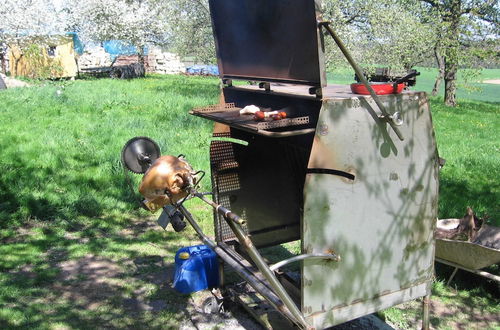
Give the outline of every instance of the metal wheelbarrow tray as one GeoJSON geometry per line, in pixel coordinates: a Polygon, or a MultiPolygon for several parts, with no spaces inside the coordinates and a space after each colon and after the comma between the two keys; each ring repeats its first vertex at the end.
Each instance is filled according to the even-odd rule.
{"type": "MultiPolygon", "coordinates": [[[[448,280],[449,284],[459,268],[479,275],[500,282],[500,277],[481,270],[480,269],[496,264],[500,262],[500,228],[493,226],[483,225],[478,233],[477,237],[472,242],[466,241],[440,238],[436,238],[436,250],[435,255],[437,261],[452,266],[456,268],[448,280]]],[[[460,219],[439,219],[436,227],[444,229],[452,227],[454,228],[458,226],[460,219]]]]}

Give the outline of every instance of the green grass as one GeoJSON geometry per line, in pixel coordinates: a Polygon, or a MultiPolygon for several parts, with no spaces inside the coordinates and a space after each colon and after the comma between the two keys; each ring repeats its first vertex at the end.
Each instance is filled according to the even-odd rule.
{"type": "Polygon", "coordinates": [[[489,216],[492,223],[500,227],[500,211],[499,207],[500,193],[500,106],[491,103],[468,101],[462,101],[458,107],[450,109],[437,100],[433,100],[431,104],[436,135],[440,157],[447,161],[440,174],[440,193],[439,218],[463,217],[467,206],[471,206],[478,216],[482,217],[489,216]]]}
{"type": "MultiPolygon", "coordinates": [[[[127,140],[134,136],[149,136],[158,142],[164,154],[184,154],[195,168],[208,169],[208,149],[211,131],[211,123],[188,114],[191,108],[218,102],[218,83],[215,79],[178,77],[155,77],[126,81],[108,79],[53,83],[30,88],[6,90],[0,93],[0,252],[0,328],[52,328],[58,324],[75,328],[94,328],[96,324],[112,327],[138,327],[146,323],[154,328],[173,327],[182,316],[177,305],[155,314],[127,315],[120,302],[135,296],[136,291],[152,286],[152,282],[139,278],[160,270],[147,268],[123,268],[123,278],[120,284],[109,286],[114,294],[96,310],[89,309],[83,293],[78,297],[56,296],[62,292],[72,292],[71,283],[63,284],[63,289],[58,287],[61,274],[55,264],[71,260],[81,260],[83,256],[94,255],[117,264],[158,255],[163,260],[171,260],[179,247],[199,242],[190,228],[184,233],[164,232],[154,225],[155,217],[138,210],[135,198],[127,187],[120,161],[121,149],[127,140]],[[153,229],[135,232],[143,223],[151,224],[153,229]],[[133,229],[132,234],[122,233],[126,228],[133,229]],[[73,299],[81,299],[82,303],[74,303],[73,299]]],[[[212,233],[209,211],[192,201],[190,207],[206,232],[212,233]]],[[[148,301],[174,293],[154,285],[141,299],[148,301]]],[[[187,306],[187,299],[177,296],[171,300],[187,306]]],[[[210,183],[207,178],[202,187],[208,191],[210,183]]],[[[141,176],[134,176],[135,187],[141,176]]]]}
{"type": "MultiPolygon", "coordinates": [[[[479,76],[470,79],[466,83],[463,78],[467,71],[460,71],[459,74],[457,97],[458,102],[472,100],[497,103],[500,103],[499,85],[482,83],[484,80],[495,79],[500,79],[500,69],[485,69],[480,72],[479,76]]],[[[432,91],[437,73],[437,69],[429,68],[422,68],[416,68],[421,74],[417,78],[417,84],[411,89],[422,91],[429,93],[432,91]]],[[[354,82],[354,70],[347,68],[340,68],[328,74],[328,79],[329,83],[344,84],[349,84],[354,82]]],[[[444,82],[442,82],[440,89],[440,97],[444,96],[444,82]]]]}
{"type": "MultiPolygon", "coordinates": [[[[104,327],[174,327],[189,316],[183,312],[189,304],[189,298],[175,293],[164,284],[150,279],[170,265],[178,247],[200,243],[190,228],[183,234],[161,230],[153,224],[156,217],[137,209],[135,198],[128,189],[120,162],[121,147],[132,136],[148,136],[158,141],[164,154],[185,154],[190,163],[197,169],[209,170],[208,149],[212,123],[187,114],[191,108],[218,102],[218,80],[213,78],[176,76],[151,76],[146,78],[127,81],[105,79],[47,83],[29,88],[0,91],[0,247],[0,328],[93,328],[98,324],[104,327]],[[61,264],[82,261],[89,256],[95,256],[120,269],[114,274],[105,274],[94,280],[84,270],[69,278],[59,269],[61,264]],[[161,300],[169,301],[167,308],[157,313],[148,312],[132,313],[121,304],[126,299],[140,299],[146,302],[161,300]],[[89,296],[101,290],[110,294],[94,307],[89,296]]],[[[440,217],[462,217],[466,206],[472,206],[479,216],[489,215],[497,222],[500,218],[498,207],[499,187],[499,133],[498,104],[461,100],[458,108],[442,107],[440,100],[430,99],[440,155],[448,161],[441,173],[440,217]]],[[[207,233],[212,233],[211,211],[194,201],[189,201],[189,207],[207,233]]],[[[210,181],[207,177],[201,187],[209,191],[210,181]]],[[[483,304],[494,304],[494,299],[487,295],[483,304]]],[[[297,246],[292,244],[284,247],[289,250],[297,246]]],[[[141,177],[134,176],[134,186],[141,177]]],[[[283,251],[274,251],[278,257],[283,251]]]]}
{"type": "Polygon", "coordinates": [[[120,151],[125,142],[133,136],[149,136],[159,143],[163,153],[177,155],[183,153],[195,168],[208,169],[208,156],[206,152],[210,139],[210,123],[189,115],[188,110],[196,106],[217,102],[217,82],[212,79],[179,77],[171,78],[166,77],[127,81],[109,80],[66,82],[63,89],[57,84],[19,90],[8,90],[2,93],[0,145],[2,160],[0,164],[0,226],[5,228],[13,224],[20,224],[32,220],[72,219],[80,216],[91,218],[95,216],[126,213],[133,209],[132,199],[126,188],[120,161],[120,151]]]}
{"type": "MultiPolygon", "coordinates": [[[[490,290],[486,290],[484,286],[477,283],[469,276],[468,283],[464,282],[457,288],[451,288],[446,285],[444,279],[438,278],[434,283],[432,290],[432,298],[433,304],[431,308],[430,322],[433,329],[497,329],[500,327],[498,316],[500,313],[500,305],[498,302],[498,297],[491,293],[495,284],[492,284],[490,290]]],[[[400,329],[415,329],[415,325],[422,319],[422,307],[420,301],[411,301],[383,311],[378,314],[386,321],[400,329]]]]}

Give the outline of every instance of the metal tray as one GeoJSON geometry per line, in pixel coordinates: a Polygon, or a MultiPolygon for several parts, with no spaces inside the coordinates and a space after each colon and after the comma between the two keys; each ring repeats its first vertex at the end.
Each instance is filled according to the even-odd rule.
{"type": "Polygon", "coordinates": [[[273,137],[281,137],[306,134],[312,133],[316,130],[314,128],[298,129],[295,126],[305,125],[309,124],[309,116],[300,117],[277,120],[268,119],[259,122],[255,121],[251,115],[240,115],[241,108],[235,107],[234,103],[223,104],[213,105],[201,108],[195,108],[189,113],[197,116],[211,120],[228,125],[231,127],[251,132],[257,134],[273,137]],[[287,130],[285,129],[289,127],[295,127],[295,129],[287,130]]]}

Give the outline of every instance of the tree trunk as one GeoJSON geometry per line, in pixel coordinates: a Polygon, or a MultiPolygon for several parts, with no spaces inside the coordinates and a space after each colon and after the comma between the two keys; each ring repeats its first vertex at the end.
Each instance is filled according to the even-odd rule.
{"type": "Polygon", "coordinates": [[[436,78],[434,86],[432,91],[432,95],[435,96],[438,94],[442,80],[443,80],[445,71],[445,61],[444,57],[441,53],[438,45],[434,48],[434,52],[438,66],[438,74],[436,78]]]}
{"type": "Polygon", "coordinates": [[[15,61],[14,62],[14,72],[10,72],[11,76],[15,77],[19,76],[19,64],[23,55],[22,53],[19,57],[12,56],[11,60],[15,61]]]}
{"type": "Polygon", "coordinates": [[[452,62],[445,61],[445,74],[444,78],[445,82],[445,97],[444,99],[445,105],[454,107],[456,104],[456,79],[457,71],[458,67],[456,63],[452,62]]]}
{"type": "Polygon", "coordinates": [[[444,75],[445,85],[445,92],[444,101],[445,105],[454,107],[456,104],[456,82],[459,63],[460,42],[459,40],[461,9],[461,0],[451,0],[450,3],[449,17],[447,21],[449,25],[447,32],[447,38],[445,46],[445,71],[444,75]]]}
{"type": "Polygon", "coordinates": [[[140,66],[142,70],[142,74],[138,76],[140,77],[144,77],[145,75],[145,68],[146,70],[145,62],[145,58],[144,45],[139,45],[137,46],[136,46],[138,54],[138,63],[140,66]]]}
{"type": "Polygon", "coordinates": [[[5,56],[2,54],[0,54],[0,61],[1,71],[5,74],[7,72],[6,67],[6,63],[5,56]]]}

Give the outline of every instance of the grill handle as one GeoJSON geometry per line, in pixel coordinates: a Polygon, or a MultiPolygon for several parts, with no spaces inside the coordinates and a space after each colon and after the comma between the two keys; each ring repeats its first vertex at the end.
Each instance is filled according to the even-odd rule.
{"type": "Polygon", "coordinates": [[[309,129],[304,129],[292,131],[279,132],[275,132],[264,130],[258,130],[257,133],[261,135],[273,138],[280,138],[293,136],[316,133],[315,132],[315,128],[307,128],[309,129]]]}
{"type": "Polygon", "coordinates": [[[271,271],[274,271],[288,264],[302,260],[309,259],[313,259],[332,260],[337,262],[340,261],[340,257],[335,254],[319,253],[312,253],[308,254],[303,254],[286,259],[274,264],[270,266],[269,267],[271,271]]]}

